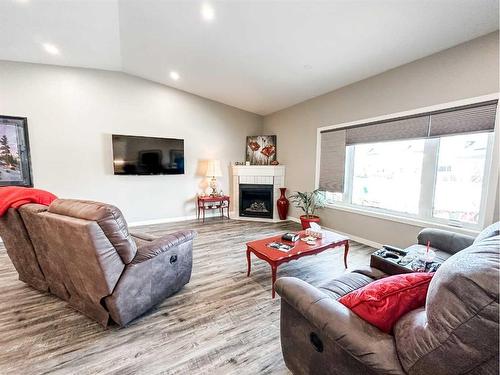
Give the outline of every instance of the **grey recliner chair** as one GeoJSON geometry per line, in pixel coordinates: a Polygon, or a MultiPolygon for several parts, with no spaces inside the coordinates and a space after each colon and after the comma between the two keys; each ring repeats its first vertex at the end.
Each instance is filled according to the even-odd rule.
{"type": "Polygon", "coordinates": [[[73,307],[106,327],[111,319],[122,327],[180,289],[190,280],[192,265],[192,248],[195,232],[189,230],[181,231],[158,238],[144,234],[130,234],[125,220],[119,209],[113,206],[96,202],[65,199],[57,199],[48,207],[35,204],[26,204],[16,211],[11,209],[7,217],[0,222],[0,234],[4,240],[8,253],[20,275],[20,279],[43,291],[43,284],[52,293],[67,301],[73,307]],[[43,277],[28,279],[24,276],[26,267],[33,267],[35,258],[43,277]],[[23,227],[27,235],[20,237],[16,234],[23,227]],[[30,244],[33,251],[28,262],[27,255],[30,244]]]}
{"type": "Polygon", "coordinates": [[[473,242],[470,237],[443,231],[425,230],[418,236],[421,247],[429,239],[435,248],[451,255],[436,272],[429,286],[425,307],[412,311],[401,318],[395,325],[393,335],[387,334],[363,320],[346,307],[337,301],[340,297],[377,279],[387,276],[379,270],[367,268],[346,273],[318,288],[296,278],[280,278],[274,286],[281,297],[281,342],[284,359],[288,368],[295,374],[409,374],[413,375],[436,374],[498,374],[499,352],[499,279],[500,245],[499,222],[485,229],[473,242]]]}

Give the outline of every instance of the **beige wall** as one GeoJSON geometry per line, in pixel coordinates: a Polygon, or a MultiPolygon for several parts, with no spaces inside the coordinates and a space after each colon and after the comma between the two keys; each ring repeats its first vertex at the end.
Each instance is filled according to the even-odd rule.
{"type": "MultiPolygon", "coordinates": [[[[309,190],[314,189],[316,145],[316,129],[320,127],[369,118],[497,92],[499,88],[499,38],[496,32],[444,51],[323,95],[265,117],[264,122],[264,134],[278,134],[278,160],[287,166],[286,186],[291,190],[309,190]]],[[[326,209],[321,212],[323,225],[376,242],[404,246],[415,241],[415,236],[421,228],[414,226],[332,209],[326,209]]],[[[298,217],[298,211],[292,210],[292,215],[298,217]]]]}
{"type": "MultiPolygon", "coordinates": [[[[206,184],[206,179],[196,175],[200,160],[219,157],[223,166],[228,166],[231,161],[244,159],[245,135],[261,133],[262,117],[168,87],[124,74],[104,71],[7,62],[0,62],[0,114],[27,117],[30,137],[32,162],[35,186],[49,190],[61,197],[92,199],[116,204],[124,213],[129,222],[180,217],[194,215],[194,196],[206,184]],[[186,175],[173,176],[113,176],[111,138],[111,133],[164,137],[185,138],[186,175]]],[[[222,190],[229,192],[228,168],[224,167],[224,176],[219,179],[222,190]]]]}

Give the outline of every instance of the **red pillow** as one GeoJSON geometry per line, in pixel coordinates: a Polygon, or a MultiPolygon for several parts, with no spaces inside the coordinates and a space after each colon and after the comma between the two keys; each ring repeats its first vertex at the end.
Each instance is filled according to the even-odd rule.
{"type": "Polygon", "coordinates": [[[410,273],[391,276],[375,281],[340,298],[339,302],[346,306],[363,319],[386,333],[391,333],[394,325],[401,317],[410,311],[418,308],[424,306],[428,289],[433,273],[410,273]]]}

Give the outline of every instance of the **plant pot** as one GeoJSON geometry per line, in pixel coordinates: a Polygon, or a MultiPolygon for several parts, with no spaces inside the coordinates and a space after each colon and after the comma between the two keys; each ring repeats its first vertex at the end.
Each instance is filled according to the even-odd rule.
{"type": "Polygon", "coordinates": [[[301,215],[300,218],[302,227],[304,230],[308,228],[310,228],[310,223],[312,222],[319,223],[320,221],[320,217],[315,215],[309,215],[308,217],[305,215],[301,215]]]}
{"type": "Polygon", "coordinates": [[[289,200],[285,197],[286,188],[280,188],[281,194],[280,198],[277,201],[277,207],[280,220],[286,220],[288,211],[289,209],[289,200]]]}

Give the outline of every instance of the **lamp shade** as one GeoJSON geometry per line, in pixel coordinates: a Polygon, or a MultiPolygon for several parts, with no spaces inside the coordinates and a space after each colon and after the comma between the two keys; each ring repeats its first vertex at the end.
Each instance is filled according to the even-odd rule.
{"type": "Polygon", "coordinates": [[[222,176],[221,168],[219,160],[209,160],[208,163],[207,167],[206,176],[214,177],[218,177],[222,176]]]}

